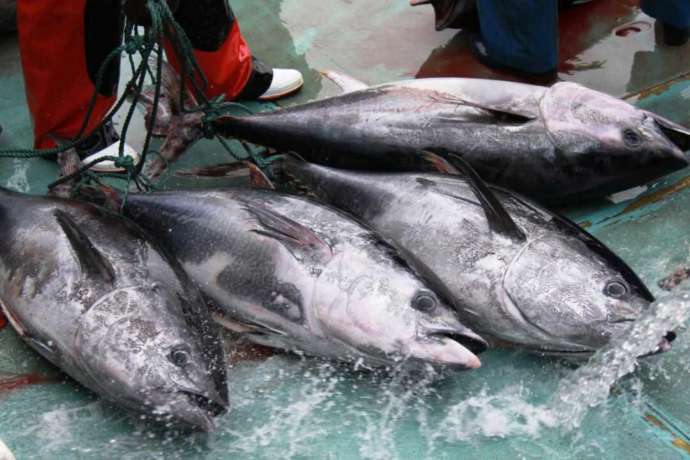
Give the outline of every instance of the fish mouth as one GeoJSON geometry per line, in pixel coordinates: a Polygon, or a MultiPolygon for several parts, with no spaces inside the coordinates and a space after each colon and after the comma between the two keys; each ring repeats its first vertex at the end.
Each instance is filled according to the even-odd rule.
{"type": "Polygon", "coordinates": [[[179,392],[186,396],[192,404],[196,406],[210,414],[215,417],[221,415],[227,411],[227,405],[224,403],[220,403],[209,397],[196,393],[189,391],[183,390],[179,392]]]}
{"type": "MultiPolygon", "coordinates": [[[[558,350],[552,349],[526,348],[524,349],[528,352],[544,356],[564,358],[565,359],[580,360],[587,359],[593,355],[596,350],[558,350]]],[[[652,351],[646,354],[639,356],[639,358],[643,358],[667,352],[672,349],[672,342],[677,338],[677,334],[670,330],[659,342],[656,348],[652,351]]]]}
{"type": "Polygon", "coordinates": [[[184,390],[177,391],[179,398],[175,401],[167,406],[175,422],[183,427],[205,432],[211,432],[215,430],[215,423],[214,418],[226,412],[227,410],[227,405],[212,398],[195,392],[184,390]]]}
{"type": "Polygon", "coordinates": [[[472,332],[442,331],[436,331],[428,335],[431,337],[435,337],[441,339],[448,339],[460,344],[474,354],[481,354],[487,350],[489,345],[483,338],[472,332]]]}
{"type": "Polygon", "coordinates": [[[651,112],[646,112],[646,114],[653,118],[657,126],[670,141],[682,151],[686,151],[690,150],[690,129],[651,112]]]}
{"type": "Polygon", "coordinates": [[[436,364],[464,369],[476,369],[481,367],[481,362],[476,355],[488,349],[488,343],[482,338],[470,330],[444,329],[428,330],[424,338],[419,339],[411,350],[411,355],[416,358],[436,364]]]}

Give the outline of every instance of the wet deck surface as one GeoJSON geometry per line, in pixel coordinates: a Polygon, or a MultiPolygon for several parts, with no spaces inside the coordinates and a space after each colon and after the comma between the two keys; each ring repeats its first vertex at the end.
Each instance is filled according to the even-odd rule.
{"type": "MultiPolygon", "coordinates": [[[[12,377],[5,392],[0,385],[0,436],[20,458],[175,458],[244,456],[250,458],[471,458],[688,458],[690,437],[689,337],[682,333],[670,353],[644,361],[641,370],[621,384],[605,407],[593,410],[576,434],[542,428],[537,403],[546,398],[569,369],[558,362],[540,360],[518,352],[496,351],[484,355],[485,368],[473,373],[447,377],[429,387],[412,387],[393,380],[338,373],[322,365],[281,356],[235,366],[231,372],[233,411],[220,421],[224,428],[210,438],[173,439],[133,420],[69,382],[18,387],[15,375],[29,374],[53,380],[60,375],[24,347],[9,327],[0,332],[0,374],[12,377]]],[[[232,2],[243,30],[256,54],[275,66],[299,68],[307,77],[304,92],[282,103],[290,104],[338,93],[336,86],[320,77],[319,70],[336,69],[372,84],[414,77],[455,76],[508,79],[512,76],[492,71],[475,61],[468,50],[468,34],[458,30],[434,31],[431,7],[410,8],[405,0],[248,0],[232,2]]],[[[601,0],[562,12],[559,76],[626,99],[690,127],[690,47],[668,48],[658,45],[655,22],[640,12],[633,0],[601,0]]],[[[680,265],[690,263],[690,171],[682,171],[650,184],[643,196],[588,204],[564,210],[618,252],[658,294],[655,282],[680,265]]],[[[3,36],[0,40],[0,123],[6,130],[0,137],[0,148],[30,146],[31,129],[25,105],[16,38],[3,36]]],[[[55,177],[55,164],[44,160],[4,160],[0,160],[0,183],[17,190],[40,194],[55,177]]],[[[228,157],[215,142],[205,141],[195,146],[178,167],[219,163],[228,157]]],[[[131,143],[142,142],[140,128],[131,143]]]]}

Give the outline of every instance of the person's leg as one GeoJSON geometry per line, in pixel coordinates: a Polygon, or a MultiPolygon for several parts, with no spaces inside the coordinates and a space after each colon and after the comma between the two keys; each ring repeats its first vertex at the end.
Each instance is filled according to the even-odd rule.
{"type": "MultiPolygon", "coordinates": [[[[55,147],[57,139],[66,140],[78,135],[83,123],[86,109],[94,93],[96,75],[105,56],[119,44],[121,31],[119,0],[18,0],[19,43],[28,103],[34,126],[35,148],[55,147]]],[[[107,70],[91,117],[84,133],[89,135],[101,122],[114,103],[119,67],[119,58],[107,70]]]]}
{"type": "MultiPolygon", "coordinates": [[[[297,72],[269,68],[253,57],[250,49],[241,33],[238,23],[226,0],[181,0],[175,14],[176,18],[187,34],[195,50],[195,56],[208,82],[206,97],[213,98],[223,94],[228,100],[245,99],[255,99],[266,95],[274,85],[284,82],[285,94],[293,92],[301,87],[301,75],[297,72]]],[[[169,61],[179,71],[181,67],[169,44],[166,48],[169,61]]]]}
{"type": "Polygon", "coordinates": [[[558,61],[558,0],[477,0],[480,23],[481,38],[475,45],[475,51],[480,59],[490,65],[518,71],[527,74],[540,74],[555,73],[558,61]]]}
{"type": "Polygon", "coordinates": [[[641,0],[641,7],[644,12],[662,22],[664,29],[664,40],[666,44],[673,46],[679,46],[685,44],[690,37],[690,0],[641,0]]]}

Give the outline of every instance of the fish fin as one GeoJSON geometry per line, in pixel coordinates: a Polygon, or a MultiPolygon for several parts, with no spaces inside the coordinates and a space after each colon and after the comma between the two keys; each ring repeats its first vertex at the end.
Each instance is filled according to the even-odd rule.
{"type": "Polygon", "coordinates": [[[0,310],[18,335],[35,347],[42,350],[44,355],[55,356],[56,352],[54,345],[50,342],[46,342],[29,334],[27,330],[12,312],[5,304],[4,300],[0,299],[0,310]]]}
{"type": "Polygon", "coordinates": [[[26,329],[22,325],[18,319],[14,316],[12,312],[7,306],[4,300],[0,299],[0,310],[4,315],[4,316],[19,336],[23,337],[27,336],[26,329]]]}
{"type": "Polygon", "coordinates": [[[461,171],[466,178],[473,191],[479,200],[489,223],[490,228],[494,231],[516,240],[523,241],[527,238],[524,233],[518,226],[496,196],[469,163],[461,157],[452,153],[447,153],[446,156],[451,163],[461,171]]]}
{"type": "Polygon", "coordinates": [[[174,175],[180,177],[205,177],[209,178],[220,177],[245,177],[249,176],[249,172],[245,164],[241,162],[235,162],[231,163],[223,163],[215,165],[196,168],[188,170],[175,171],[174,175]]]}
{"type": "Polygon", "coordinates": [[[323,261],[331,260],[332,255],[332,251],[329,245],[310,229],[292,220],[265,207],[247,200],[243,200],[245,210],[255,217],[260,226],[259,228],[252,230],[256,233],[275,239],[284,245],[295,256],[304,256],[323,261]]]}
{"type": "Polygon", "coordinates": [[[175,175],[179,177],[197,177],[214,178],[218,177],[241,178],[247,177],[254,188],[267,189],[275,189],[274,185],[258,166],[248,161],[225,163],[197,168],[190,170],[176,171],[175,175]]]}
{"type": "MultiPolygon", "coordinates": [[[[522,112],[516,111],[498,104],[494,105],[480,103],[456,97],[443,93],[438,93],[430,98],[437,102],[471,107],[489,113],[500,121],[511,123],[523,124],[538,118],[535,114],[527,112],[522,112]]],[[[455,121],[452,116],[446,115],[442,117],[437,117],[441,120],[455,121]]]]}
{"type": "Polygon", "coordinates": [[[677,146],[683,151],[690,150],[690,129],[665,118],[652,112],[647,111],[646,113],[651,116],[665,135],[677,146]]]}
{"type": "Polygon", "coordinates": [[[255,188],[274,190],[276,188],[271,181],[258,166],[250,162],[246,161],[242,163],[244,163],[246,167],[249,171],[249,175],[251,186],[255,188]]]}
{"type": "Polygon", "coordinates": [[[256,322],[234,318],[231,318],[222,313],[213,311],[212,314],[212,319],[220,326],[229,331],[241,334],[262,334],[271,333],[279,335],[287,335],[285,332],[271,327],[266,326],[256,322]]]}
{"type": "Polygon", "coordinates": [[[36,349],[40,350],[42,355],[45,357],[56,358],[57,351],[54,345],[51,341],[46,342],[33,336],[26,336],[25,338],[29,343],[32,346],[36,349]]]}
{"type": "Polygon", "coordinates": [[[331,70],[326,70],[321,72],[322,76],[330,80],[334,83],[341,88],[344,93],[348,93],[365,89],[369,88],[369,85],[346,74],[331,70]]]}
{"type": "Polygon", "coordinates": [[[454,175],[462,175],[461,171],[454,166],[447,160],[441,156],[433,152],[429,151],[424,151],[420,152],[421,156],[434,171],[445,174],[454,175]]]}
{"type": "Polygon", "coordinates": [[[81,267],[82,273],[98,278],[109,283],[113,283],[115,279],[115,270],[111,264],[98,250],[93,244],[88,237],[79,227],[73,219],[67,212],[57,209],[54,213],[56,219],[63,231],[75,253],[81,267]]]}
{"type": "Polygon", "coordinates": [[[154,118],[153,109],[155,94],[154,88],[146,88],[139,96],[136,102],[144,108],[145,114],[145,125],[150,131],[153,127],[151,134],[155,137],[165,137],[168,133],[172,111],[170,99],[161,93],[158,104],[157,112],[154,118]]]}

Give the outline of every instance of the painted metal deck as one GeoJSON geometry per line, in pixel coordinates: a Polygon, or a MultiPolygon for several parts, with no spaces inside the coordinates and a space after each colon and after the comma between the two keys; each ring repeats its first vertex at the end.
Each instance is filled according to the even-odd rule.
{"type": "MultiPolygon", "coordinates": [[[[221,419],[219,431],[211,435],[179,438],[130,418],[69,381],[22,345],[10,327],[0,331],[0,382],[0,414],[0,436],[20,458],[392,458],[409,459],[596,458],[663,459],[690,458],[690,338],[682,332],[670,353],[645,360],[638,372],[617,385],[606,404],[592,409],[579,429],[570,433],[553,425],[542,404],[572,369],[556,361],[542,360],[514,351],[492,351],[483,356],[484,367],[477,372],[449,375],[430,383],[413,383],[401,376],[376,376],[335,368],[317,361],[278,356],[234,364],[230,372],[232,411],[221,419]]],[[[307,76],[305,90],[282,104],[291,104],[337,93],[335,85],[322,79],[319,70],[335,69],[372,83],[415,77],[458,76],[505,79],[511,76],[493,71],[476,62],[467,49],[468,35],[461,31],[434,32],[431,7],[410,8],[405,0],[232,0],[242,28],[256,54],[273,65],[297,67],[307,76]]],[[[690,127],[690,46],[672,49],[657,45],[655,22],[641,13],[635,0],[601,0],[562,13],[559,76],[626,99],[690,127]]],[[[680,265],[690,263],[690,171],[682,171],[648,185],[642,196],[625,195],[563,210],[617,251],[657,293],[656,281],[680,265]]],[[[6,131],[0,136],[0,148],[31,144],[31,128],[25,104],[16,38],[0,36],[0,123],[6,131]]],[[[55,164],[44,160],[4,160],[0,160],[0,184],[29,193],[43,193],[56,174],[55,164]]],[[[178,168],[227,161],[227,154],[213,141],[202,141],[179,163],[178,168]]],[[[168,179],[168,184],[197,185],[168,179]]],[[[133,143],[142,142],[140,128],[133,143]]]]}

